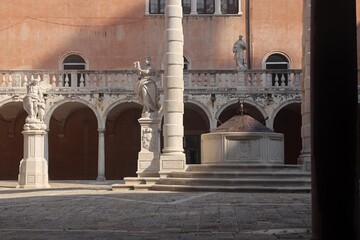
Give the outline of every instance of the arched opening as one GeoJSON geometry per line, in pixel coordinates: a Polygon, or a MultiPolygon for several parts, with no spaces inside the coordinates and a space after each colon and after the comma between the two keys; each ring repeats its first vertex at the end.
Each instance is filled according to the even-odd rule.
{"type": "Polygon", "coordinates": [[[123,103],[113,108],[107,118],[106,123],[105,146],[106,146],[105,153],[106,162],[105,165],[105,175],[106,179],[122,179],[125,177],[132,177],[136,176],[138,154],[141,149],[141,128],[138,120],[141,116],[142,110],[142,106],[135,103],[123,103]]]}
{"type": "MultiPolygon", "coordinates": [[[[287,57],[282,54],[276,53],[271,55],[266,59],[265,63],[265,67],[266,69],[275,70],[285,70],[289,68],[289,61],[287,57]]],[[[288,75],[279,71],[281,72],[273,73],[272,76],[272,84],[273,86],[280,85],[288,85],[288,75]]]]}
{"type": "Polygon", "coordinates": [[[49,179],[54,180],[94,180],[97,178],[98,152],[98,126],[96,117],[93,111],[83,104],[74,102],[66,103],[58,107],[54,112],[50,121],[50,128],[48,140],[49,142],[49,179]]]}
{"type": "Polygon", "coordinates": [[[210,126],[209,120],[207,116],[203,110],[195,104],[189,103],[184,103],[184,115],[183,119],[184,127],[184,149],[186,157],[186,164],[192,164],[201,163],[201,134],[209,132],[210,126]]]}
{"type": "Polygon", "coordinates": [[[67,87],[68,86],[74,86],[79,87],[85,82],[81,83],[81,79],[85,79],[85,75],[80,74],[76,74],[76,70],[85,70],[86,68],[86,61],[80,56],[75,54],[71,54],[64,59],[62,63],[62,69],[65,70],[75,70],[71,72],[64,74],[63,79],[63,85],[67,87]]]}
{"type": "Polygon", "coordinates": [[[22,133],[25,120],[27,114],[23,108],[21,102],[14,102],[6,104],[0,108],[0,180],[14,180],[18,179],[20,161],[22,160],[23,156],[23,142],[24,142],[22,133]]]}
{"type": "Polygon", "coordinates": [[[301,103],[294,103],[288,105],[279,111],[274,120],[274,132],[284,133],[284,150],[285,164],[297,164],[300,153],[302,147],[301,130],[301,103]]]}
{"type": "MultiPolygon", "coordinates": [[[[222,111],[218,118],[217,125],[218,126],[219,126],[224,123],[235,115],[240,114],[240,107],[239,103],[234,103],[222,111]]],[[[252,117],[264,125],[266,125],[265,122],[266,120],[263,115],[256,107],[252,105],[247,103],[243,103],[244,109],[244,114],[246,114],[252,117]]]]}

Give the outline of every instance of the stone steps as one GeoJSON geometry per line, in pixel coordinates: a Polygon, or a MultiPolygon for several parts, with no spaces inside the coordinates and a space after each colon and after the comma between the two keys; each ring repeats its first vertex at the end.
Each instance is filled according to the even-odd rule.
{"type": "Polygon", "coordinates": [[[303,172],[301,166],[295,165],[265,164],[208,164],[188,165],[186,172],[172,172],[167,178],[161,178],[149,188],[149,190],[160,191],[225,191],[248,192],[309,192],[311,189],[310,173],[303,172]]]}

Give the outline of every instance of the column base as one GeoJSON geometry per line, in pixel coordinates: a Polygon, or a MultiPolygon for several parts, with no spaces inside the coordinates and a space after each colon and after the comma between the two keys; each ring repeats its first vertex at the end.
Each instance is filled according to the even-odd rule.
{"type": "Polygon", "coordinates": [[[39,159],[34,158],[30,159],[25,159],[21,160],[19,170],[18,180],[18,184],[15,188],[50,188],[50,185],[48,183],[48,168],[47,161],[44,159],[39,159]]]}
{"type": "Polygon", "coordinates": [[[159,173],[160,177],[166,177],[173,171],[184,171],[185,169],[186,162],[186,158],[184,153],[180,153],[174,154],[175,153],[169,154],[163,153],[160,157],[160,169],[159,173]]]}
{"type": "Polygon", "coordinates": [[[105,182],[106,181],[106,177],[104,176],[98,176],[96,180],[96,181],[105,182]]]}
{"type": "Polygon", "coordinates": [[[301,153],[298,159],[298,164],[302,166],[304,171],[309,172],[311,171],[311,152],[309,151],[301,151],[301,153]]]}

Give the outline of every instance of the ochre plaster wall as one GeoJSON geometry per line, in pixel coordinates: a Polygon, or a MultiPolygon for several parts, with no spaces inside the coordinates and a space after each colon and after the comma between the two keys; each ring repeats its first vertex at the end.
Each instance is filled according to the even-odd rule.
{"type": "MultiPolygon", "coordinates": [[[[0,58],[7,61],[0,61],[0,69],[59,69],[62,60],[68,53],[77,53],[83,56],[89,64],[88,69],[133,69],[133,60],[143,60],[146,55],[152,55],[154,68],[161,69],[164,52],[164,15],[145,15],[145,1],[101,0],[94,1],[86,0],[39,0],[35,1],[21,0],[0,0],[0,45],[2,49],[0,53],[0,58]]],[[[273,51],[280,51],[289,55],[293,63],[292,68],[300,68],[301,59],[302,9],[302,1],[294,0],[251,0],[250,24],[251,40],[248,44],[250,48],[253,68],[261,68],[261,62],[265,55],[273,51]]],[[[235,64],[231,47],[241,33],[247,41],[246,30],[246,5],[243,4],[243,16],[229,16],[193,16],[185,15],[183,20],[184,32],[184,53],[190,59],[192,69],[235,69],[235,64]]]]}

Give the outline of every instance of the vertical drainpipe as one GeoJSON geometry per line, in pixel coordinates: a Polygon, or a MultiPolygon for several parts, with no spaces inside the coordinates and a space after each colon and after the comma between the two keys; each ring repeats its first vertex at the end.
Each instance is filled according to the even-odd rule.
{"type": "Polygon", "coordinates": [[[251,58],[250,60],[251,54],[251,45],[252,47],[251,40],[251,35],[250,37],[251,32],[250,27],[251,27],[250,20],[250,0],[246,0],[245,8],[246,8],[245,12],[246,20],[245,18],[246,32],[246,37],[247,47],[247,51],[248,69],[251,69],[252,65],[251,58]]]}

